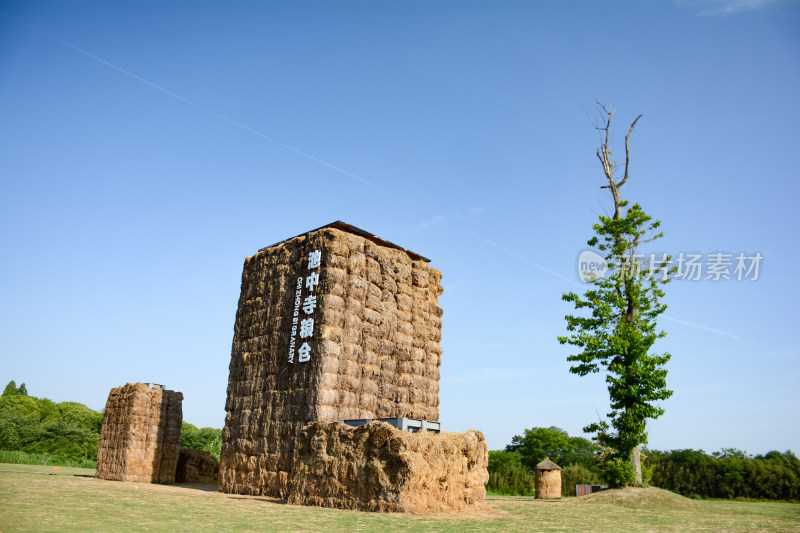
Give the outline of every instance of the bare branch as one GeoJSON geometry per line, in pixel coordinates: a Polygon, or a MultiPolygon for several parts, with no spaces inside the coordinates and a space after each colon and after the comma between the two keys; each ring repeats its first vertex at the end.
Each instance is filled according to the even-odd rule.
{"type": "Polygon", "coordinates": [[[644,114],[640,114],[632,123],[628,132],[625,138],[625,150],[626,158],[625,163],[624,176],[622,180],[617,184],[617,188],[621,186],[628,180],[629,174],[629,163],[630,159],[629,154],[629,138],[636,124],[643,115],[644,114]]]}

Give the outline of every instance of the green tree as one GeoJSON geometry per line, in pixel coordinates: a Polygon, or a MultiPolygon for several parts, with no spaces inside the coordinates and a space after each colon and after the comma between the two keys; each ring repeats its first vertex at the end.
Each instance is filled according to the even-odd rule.
{"type": "Polygon", "coordinates": [[[27,396],[28,394],[27,389],[25,383],[23,383],[17,388],[15,381],[11,380],[6,386],[1,396],[13,396],[18,395],[27,396]]]}
{"type": "Polygon", "coordinates": [[[103,414],[89,408],[83,404],[75,402],[62,402],[57,405],[60,415],[60,420],[83,428],[92,431],[99,433],[102,424],[103,414]]]}
{"type": "Polygon", "coordinates": [[[506,451],[510,452],[514,451],[519,453],[523,465],[532,470],[536,465],[547,457],[559,464],[563,463],[566,456],[574,450],[573,445],[567,432],[554,426],[549,428],[537,427],[525,430],[522,436],[518,435],[513,437],[511,444],[507,446],[506,451]]]}
{"type": "Polygon", "coordinates": [[[570,448],[566,450],[562,460],[565,465],[580,465],[590,470],[594,471],[596,467],[594,460],[594,447],[591,441],[585,438],[584,437],[570,437],[570,448]]]}
{"type": "Polygon", "coordinates": [[[491,450],[487,453],[489,457],[488,466],[489,479],[486,490],[493,493],[511,495],[532,495],[534,491],[534,476],[527,474],[528,469],[523,466],[519,452],[491,450]]]}
{"type": "Polygon", "coordinates": [[[18,393],[18,389],[14,380],[11,380],[6,386],[2,394],[2,396],[10,396],[17,395],[18,393]]]}
{"type": "Polygon", "coordinates": [[[0,408],[0,449],[5,450],[23,450],[27,447],[37,442],[40,438],[41,431],[39,423],[36,419],[24,416],[17,411],[0,408]]]}
{"type": "Polygon", "coordinates": [[[504,469],[523,468],[521,456],[518,452],[494,450],[490,450],[488,453],[488,470],[493,471],[504,469]]]}
{"type": "Polygon", "coordinates": [[[3,395],[0,399],[0,409],[10,410],[22,416],[30,418],[39,421],[40,419],[40,407],[39,402],[36,398],[28,396],[23,396],[17,394],[9,396],[3,395]]]}
{"type": "Polygon", "coordinates": [[[208,427],[198,429],[195,425],[182,421],[181,438],[181,447],[189,449],[206,450],[219,460],[221,447],[221,430],[208,427]]]}
{"type": "Polygon", "coordinates": [[[646,422],[660,416],[665,411],[655,403],[670,397],[673,393],[665,387],[667,371],[664,366],[670,358],[669,354],[651,354],[650,350],[656,340],[667,334],[657,329],[657,318],[667,307],[659,301],[664,295],[661,286],[667,282],[669,256],[645,266],[640,259],[640,246],[661,237],[663,233],[655,233],[661,223],[650,218],[638,204],[628,207],[628,202],[621,199],[620,189],[629,179],[629,138],[641,114],[632,122],[625,139],[625,161],[623,166],[616,162],[610,144],[613,109],[598,102],[599,119],[594,124],[601,135],[601,144],[597,151],[607,182],[601,188],[610,190],[615,204],[612,217],[602,216],[593,227],[596,234],[587,244],[598,249],[603,255],[609,270],[607,275],[588,280],[591,286],[582,297],[572,292],[563,294],[563,300],[573,303],[577,311],[589,311],[589,316],[566,315],[568,335],[558,337],[559,342],[577,347],[580,351],[566,358],[574,364],[569,371],[581,376],[605,370],[612,412],[608,414],[611,426],[604,420],[586,427],[584,431],[595,433],[595,438],[602,448],[601,460],[616,485],[642,484],[640,446],[647,443],[646,422]]]}

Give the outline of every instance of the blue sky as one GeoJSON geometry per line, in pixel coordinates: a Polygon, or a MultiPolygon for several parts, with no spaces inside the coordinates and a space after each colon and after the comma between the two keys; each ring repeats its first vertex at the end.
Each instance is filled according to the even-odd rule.
{"type": "Polygon", "coordinates": [[[0,9],[0,379],[26,383],[31,394],[103,408],[109,389],[129,381],[155,381],[184,392],[184,419],[200,426],[222,427],[232,334],[243,259],[266,245],[340,219],[429,257],[444,276],[440,419],[449,430],[481,429],[494,450],[527,427],[556,425],[575,435],[609,409],[602,375],[580,378],[568,373],[568,348],[557,344],[570,309],[560,294],[581,289],[576,264],[596,218],[611,206],[594,153],[599,139],[586,117],[596,97],[616,104],[616,141],[639,112],[644,114],[632,136],[632,171],[622,194],[662,221],[666,235],[655,252],[762,254],[758,281],[676,281],[667,287],[666,337],[655,348],[672,353],[667,384],[675,391],[664,416],[650,424],[650,446],[655,449],[736,447],[752,453],[800,448],[797,318],[799,252],[795,235],[800,77],[800,5],[796,1],[717,1],[668,2],[3,2],[0,9]]]}

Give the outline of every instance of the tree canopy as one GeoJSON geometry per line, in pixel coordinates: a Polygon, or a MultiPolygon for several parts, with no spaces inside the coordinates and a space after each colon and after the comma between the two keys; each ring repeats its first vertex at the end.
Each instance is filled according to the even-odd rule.
{"type": "Polygon", "coordinates": [[[23,383],[17,388],[15,381],[11,380],[6,386],[1,396],[11,396],[18,395],[27,396],[27,391],[25,383],[23,383]]]}
{"type": "Polygon", "coordinates": [[[563,467],[569,464],[580,464],[586,466],[591,465],[593,454],[593,447],[590,441],[581,437],[570,437],[567,432],[555,426],[547,428],[537,427],[524,430],[523,435],[517,435],[512,438],[512,442],[506,448],[507,452],[519,452],[523,465],[532,470],[536,465],[547,457],[556,463],[563,467]]]}

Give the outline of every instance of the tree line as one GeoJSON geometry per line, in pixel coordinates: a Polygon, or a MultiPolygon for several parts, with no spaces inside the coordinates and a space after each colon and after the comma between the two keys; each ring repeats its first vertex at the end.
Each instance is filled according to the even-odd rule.
{"type": "Polygon", "coordinates": [[[665,452],[650,451],[645,462],[653,474],[651,484],[689,497],[706,498],[776,500],[800,502],[800,459],[791,451],[781,452],[771,451],[763,455],[752,456],[735,449],[724,449],[709,455],[701,450],[684,449],[665,452]]]}
{"type": "Polygon", "coordinates": [[[24,383],[18,387],[13,379],[5,388],[0,399],[0,450],[7,452],[19,452],[15,454],[2,454],[3,462],[29,462],[90,467],[96,464],[99,434],[103,418],[103,414],[76,402],[66,402],[56,403],[48,399],[29,396],[24,383]]]}
{"type": "MultiPolygon", "coordinates": [[[[54,402],[50,399],[30,396],[24,383],[18,387],[13,379],[8,383],[0,397],[0,462],[72,466],[95,468],[103,414],[77,402],[54,402]]],[[[200,428],[183,421],[181,435],[181,446],[185,448],[207,450],[218,459],[221,445],[221,429],[200,428]]]]}
{"type": "MultiPolygon", "coordinates": [[[[800,502],[800,459],[792,452],[771,451],[763,455],[749,455],[739,450],[727,448],[707,455],[703,450],[683,450],[661,451],[643,449],[643,484],[672,491],[691,498],[753,499],[800,502]]],[[[527,474],[547,456],[562,468],[562,496],[574,496],[576,484],[607,484],[615,487],[614,474],[608,475],[608,465],[603,456],[603,446],[581,437],[570,437],[566,431],[556,427],[544,428],[538,427],[524,430],[522,435],[515,436],[505,450],[489,451],[489,480],[486,491],[498,494],[517,495],[534,495],[534,476],[527,474]]]]}

